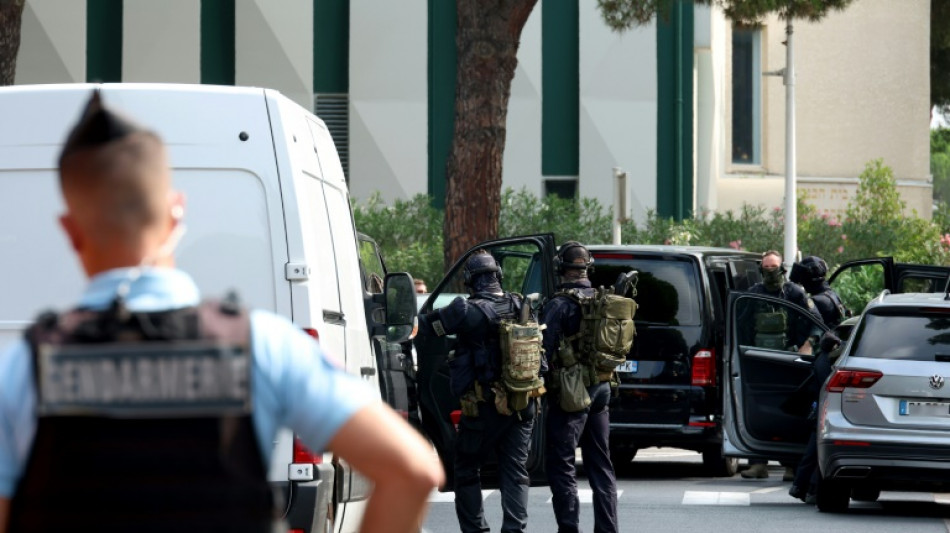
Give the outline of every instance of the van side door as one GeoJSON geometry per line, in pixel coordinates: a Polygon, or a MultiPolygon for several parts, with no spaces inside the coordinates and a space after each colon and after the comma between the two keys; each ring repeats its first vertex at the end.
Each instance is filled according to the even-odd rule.
{"type": "MultiPolygon", "coordinates": [[[[539,293],[543,299],[554,293],[555,275],[553,271],[553,260],[556,249],[552,234],[543,234],[485,242],[467,251],[455,264],[438,284],[420,309],[420,314],[431,313],[446,306],[458,297],[465,298],[469,295],[464,285],[463,266],[468,257],[478,249],[486,249],[497,259],[503,271],[503,290],[524,294],[539,293]]],[[[446,490],[452,490],[454,473],[454,453],[456,438],[456,425],[460,411],[459,399],[451,394],[449,384],[448,356],[457,343],[454,335],[440,337],[419,335],[415,339],[418,392],[421,419],[423,430],[438,451],[447,475],[446,490]]],[[[546,484],[543,474],[543,409],[535,423],[527,466],[534,484],[546,484]]],[[[483,483],[485,487],[497,486],[497,472],[490,464],[483,469],[483,483]]]]}

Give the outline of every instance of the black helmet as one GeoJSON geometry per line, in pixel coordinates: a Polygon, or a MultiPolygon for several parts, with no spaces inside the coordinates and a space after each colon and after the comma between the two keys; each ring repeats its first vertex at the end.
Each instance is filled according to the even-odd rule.
{"type": "Polygon", "coordinates": [[[560,275],[564,275],[567,269],[586,270],[590,268],[595,261],[586,247],[577,241],[567,241],[559,247],[558,251],[554,260],[555,268],[556,272],[560,275]],[[585,263],[574,263],[579,258],[583,259],[585,263]]]}
{"type": "Polygon", "coordinates": [[[824,280],[828,270],[826,262],[818,256],[807,256],[799,262],[794,264],[789,277],[790,281],[801,284],[824,280]]]}
{"type": "Polygon", "coordinates": [[[477,252],[468,258],[463,268],[464,285],[471,287],[475,277],[484,273],[494,272],[498,282],[501,282],[503,273],[501,268],[490,253],[486,252],[477,252]]]}

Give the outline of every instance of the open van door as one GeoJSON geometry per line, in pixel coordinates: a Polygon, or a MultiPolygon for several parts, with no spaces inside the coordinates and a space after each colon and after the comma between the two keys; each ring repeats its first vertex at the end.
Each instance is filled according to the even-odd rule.
{"type": "Polygon", "coordinates": [[[730,292],[728,303],[724,389],[724,433],[723,450],[725,455],[769,459],[797,459],[803,454],[814,422],[807,419],[812,397],[817,398],[817,392],[810,394],[809,389],[817,391],[820,384],[813,383],[811,357],[800,354],[796,345],[812,341],[814,346],[827,328],[809,311],[782,299],[752,293],[730,292]],[[772,324],[767,333],[756,329],[760,323],[762,331],[766,329],[766,321],[772,324]],[[783,324],[780,328],[773,327],[777,323],[783,324]]]}
{"type": "Polygon", "coordinates": [[[942,266],[906,263],[896,263],[892,257],[878,257],[845,262],[829,276],[828,280],[833,289],[839,294],[845,306],[856,315],[861,313],[868,302],[877,296],[884,290],[894,293],[921,292],[928,293],[942,293],[946,290],[950,273],[950,267],[942,266]]]}
{"type": "MultiPolygon", "coordinates": [[[[467,297],[468,293],[464,285],[462,269],[468,257],[478,249],[486,249],[493,255],[503,271],[502,285],[504,290],[525,295],[539,293],[542,301],[553,294],[556,282],[553,264],[556,248],[552,233],[495,240],[482,243],[466,252],[439,283],[421,307],[420,314],[425,314],[446,306],[457,297],[467,297]]],[[[461,410],[459,400],[451,394],[449,384],[448,353],[455,348],[456,336],[434,337],[419,335],[415,339],[418,397],[423,430],[436,448],[444,466],[447,478],[444,490],[452,490],[454,475],[454,453],[456,438],[456,423],[461,410]]],[[[544,412],[542,407],[534,426],[527,467],[534,484],[546,483],[543,473],[544,412]]],[[[491,460],[482,468],[482,482],[485,487],[497,487],[497,473],[491,460]]]]}

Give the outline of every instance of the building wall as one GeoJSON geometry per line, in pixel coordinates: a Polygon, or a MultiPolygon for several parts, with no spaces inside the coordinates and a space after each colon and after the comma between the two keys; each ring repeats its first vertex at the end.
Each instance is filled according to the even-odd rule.
{"type": "Polygon", "coordinates": [[[29,0],[25,5],[22,17],[21,30],[21,40],[15,76],[15,84],[73,83],[86,81],[86,3],[73,0],[29,0]]]}
{"type": "Polygon", "coordinates": [[[542,194],[541,146],[542,111],[541,107],[542,97],[542,14],[543,4],[539,2],[529,17],[523,29],[517,55],[517,65],[511,87],[506,126],[506,143],[502,166],[502,187],[517,190],[525,189],[536,195],[542,194]]]}
{"type": "Polygon", "coordinates": [[[579,194],[583,197],[594,197],[607,206],[613,206],[615,186],[612,167],[621,167],[627,174],[627,216],[639,220],[645,219],[646,211],[656,208],[657,128],[656,34],[653,24],[620,34],[609,31],[594,2],[580,2],[580,161],[579,194]]]}
{"type": "MultiPolygon", "coordinates": [[[[881,157],[894,171],[908,207],[929,216],[931,201],[929,177],[929,0],[861,0],[817,23],[795,22],[798,185],[821,210],[842,213],[867,161],[881,157]]],[[[354,196],[363,200],[377,190],[389,201],[429,191],[428,77],[427,2],[394,3],[350,0],[350,180],[354,196]]],[[[627,215],[640,220],[657,205],[657,55],[655,25],[614,34],[605,26],[594,3],[579,3],[579,162],[577,176],[552,176],[578,180],[579,194],[613,204],[612,167],[621,167],[628,175],[627,215]]],[[[785,90],[778,76],[762,79],[762,165],[742,168],[731,164],[731,25],[715,7],[695,7],[695,206],[699,209],[739,209],[744,202],[771,207],[783,205],[784,181],[785,90]]],[[[307,108],[313,109],[314,75],[313,0],[235,0],[235,83],[276,88],[307,108]]],[[[121,80],[199,83],[201,76],[201,2],[190,0],[127,0],[123,3],[121,80]]],[[[16,83],[80,83],[87,79],[87,2],[68,0],[26,0],[16,83]]],[[[507,147],[503,162],[503,186],[543,193],[542,156],[542,3],[538,5],[523,31],[508,113],[507,147]]],[[[771,18],[763,26],[762,71],[780,69],[785,63],[784,22],[771,18]]]]}
{"type": "Polygon", "coordinates": [[[313,0],[282,0],[278,3],[265,0],[237,0],[235,6],[235,85],[265,87],[275,89],[305,108],[313,111],[313,0]]]}
{"type": "Polygon", "coordinates": [[[165,0],[161,3],[150,0],[125,0],[123,7],[123,32],[122,77],[124,82],[200,83],[200,3],[192,0],[165,0]]]}
{"type": "MultiPolygon", "coordinates": [[[[893,170],[907,208],[929,217],[932,200],[929,181],[929,1],[861,0],[850,5],[845,11],[834,12],[820,22],[794,21],[793,43],[796,75],[795,90],[798,191],[805,191],[820,210],[840,215],[857,188],[857,179],[868,161],[881,157],[893,170]]],[[[763,164],[761,169],[738,168],[729,164],[719,187],[720,208],[737,208],[743,202],[757,202],[767,206],[783,205],[785,160],[785,88],[780,77],[767,77],[763,84],[763,164]],[[756,195],[743,194],[755,190],[756,195]]],[[[785,22],[774,18],[767,19],[764,29],[763,72],[785,67],[785,22]]]]}
{"type": "Polygon", "coordinates": [[[363,200],[378,191],[387,202],[397,199],[405,199],[427,192],[428,109],[427,50],[427,5],[424,1],[406,2],[380,2],[372,0],[350,0],[350,66],[349,85],[350,107],[350,186],[352,195],[363,200]]]}

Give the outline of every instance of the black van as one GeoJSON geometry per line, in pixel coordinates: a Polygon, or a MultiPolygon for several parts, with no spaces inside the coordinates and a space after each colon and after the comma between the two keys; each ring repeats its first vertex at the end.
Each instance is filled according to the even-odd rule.
{"type": "Polygon", "coordinates": [[[637,301],[639,305],[635,319],[637,334],[626,363],[619,368],[620,392],[610,405],[610,443],[612,460],[616,466],[628,464],[641,448],[663,446],[694,450],[702,453],[705,469],[714,476],[732,476],[736,471],[736,459],[722,454],[722,390],[726,300],[729,290],[745,290],[760,280],[758,265],[760,254],[725,248],[678,246],[624,245],[619,246],[591,245],[590,250],[595,260],[593,270],[589,275],[593,286],[610,286],[621,272],[637,270],[639,274],[637,301]]]}

